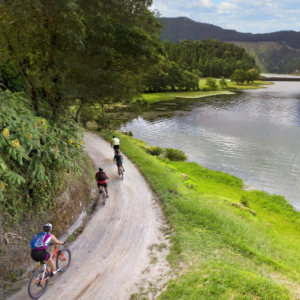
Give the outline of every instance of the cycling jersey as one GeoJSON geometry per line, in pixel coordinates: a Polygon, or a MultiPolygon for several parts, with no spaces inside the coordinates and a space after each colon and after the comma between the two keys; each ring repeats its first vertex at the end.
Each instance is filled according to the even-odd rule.
{"type": "Polygon", "coordinates": [[[111,141],[112,145],[115,146],[120,144],[120,140],[117,138],[113,138],[111,141]]]}

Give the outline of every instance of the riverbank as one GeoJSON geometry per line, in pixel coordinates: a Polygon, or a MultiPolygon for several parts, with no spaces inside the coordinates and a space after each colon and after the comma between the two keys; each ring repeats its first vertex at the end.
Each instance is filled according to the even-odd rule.
{"type": "MultiPolygon", "coordinates": [[[[228,87],[227,89],[223,89],[218,86],[217,90],[211,91],[190,91],[170,92],[166,92],[150,93],[142,94],[142,96],[146,101],[147,103],[151,104],[164,101],[174,100],[177,98],[181,98],[194,99],[211,96],[227,94],[234,94],[234,90],[239,90],[264,88],[266,88],[261,85],[271,85],[271,82],[259,81],[254,81],[254,83],[250,84],[245,83],[241,85],[235,83],[227,80],[228,87]]],[[[200,88],[205,87],[206,79],[200,79],[199,84],[200,88]]]]}
{"type": "Polygon", "coordinates": [[[259,191],[247,191],[243,189],[243,183],[241,179],[221,172],[209,170],[195,163],[187,162],[173,162],[147,154],[145,150],[147,144],[116,132],[121,141],[122,151],[138,166],[160,199],[166,216],[172,228],[172,234],[170,238],[172,244],[169,260],[178,275],[168,282],[167,288],[157,299],[226,299],[298,299],[300,295],[300,267],[298,263],[300,256],[300,243],[298,237],[300,229],[300,213],[294,210],[283,197],[274,195],[259,191]]]}

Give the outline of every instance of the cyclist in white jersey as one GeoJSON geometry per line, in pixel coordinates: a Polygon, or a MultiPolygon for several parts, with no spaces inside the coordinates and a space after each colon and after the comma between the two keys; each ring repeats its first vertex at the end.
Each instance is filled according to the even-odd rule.
{"type": "Polygon", "coordinates": [[[114,136],[113,135],[113,139],[111,141],[111,147],[115,148],[114,149],[114,153],[116,154],[116,150],[120,149],[120,140],[114,136]]]}

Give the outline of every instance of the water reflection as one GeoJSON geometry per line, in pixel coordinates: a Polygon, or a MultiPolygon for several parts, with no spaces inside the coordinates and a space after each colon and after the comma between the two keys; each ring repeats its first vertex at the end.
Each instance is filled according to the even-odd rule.
{"type": "Polygon", "coordinates": [[[269,192],[283,195],[296,207],[300,210],[300,169],[299,165],[300,157],[299,151],[300,147],[300,84],[296,82],[277,82],[267,89],[254,90],[230,95],[208,97],[197,100],[185,100],[179,101],[174,105],[161,104],[152,106],[138,118],[127,124],[123,129],[133,131],[136,138],[145,140],[148,144],[182,149],[188,154],[189,160],[197,162],[209,168],[226,172],[244,179],[245,183],[250,185],[254,188],[264,190],[269,192]],[[166,110],[156,110],[162,107],[166,110]]]}

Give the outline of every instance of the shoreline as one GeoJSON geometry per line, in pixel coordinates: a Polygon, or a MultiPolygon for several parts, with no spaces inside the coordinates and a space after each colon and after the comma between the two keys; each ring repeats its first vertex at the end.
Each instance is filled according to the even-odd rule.
{"type": "Polygon", "coordinates": [[[153,156],[149,154],[151,147],[141,140],[137,140],[121,133],[114,133],[121,141],[121,149],[137,166],[161,201],[164,213],[172,229],[170,239],[171,243],[169,261],[174,271],[178,274],[169,281],[166,288],[158,299],[182,299],[182,296],[193,299],[229,299],[233,291],[236,297],[272,299],[295,299],[300,297],[300,267],[298,263],[300,256],[300,242],[297,235],[300,230],[300,213],[289,204],[284,197],[256,190],[245,191],[243,182],[240,178],[218,171],[213,171],[193,162],[176,162],[160,157],[153,156]]]}

